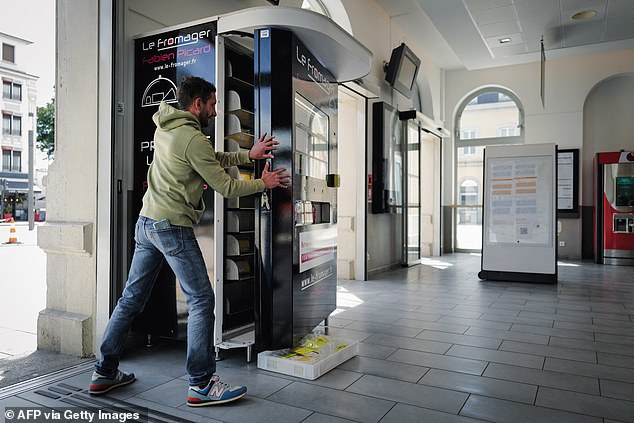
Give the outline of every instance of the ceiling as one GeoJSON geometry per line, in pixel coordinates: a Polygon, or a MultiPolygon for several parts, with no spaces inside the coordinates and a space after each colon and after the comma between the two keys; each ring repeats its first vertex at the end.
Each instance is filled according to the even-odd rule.
{"type": "Polygon", "coordinates": [[[433,45],[434,59],[440,67],[447,69],[465,68],[470,70],[540,61],[540,43],[543,38],[547,59],[572,55],[581,55],[607,51],[634,49],[634,0],[396,0],[376,0],[380,5],[405,32],[408,44],[427,44],[426,51],[433,45]],[[596,15],[584,20],[571,19],[574,14],[586,10],[596,11],[596,15]],[[506,38],[507,42],[501,43],[506,38]]]}
{"type": "MultiPolygon", "coordinates": [[[[431,52],[430,57],[443,69],[467,69],[471,70],[523,63],[540,61],[540,42],[543,36],[547,60],[570,55],[581,55],[607,51],[634,49],[634,0],[375,0],[406,35],[403,41],[416,51],[431,52]],[[572,20],[572,14],[585,10],[595,10],[597,15],[586,20],[572,20]],[[499,39],[510,38],[509,43],[501,44],[499,39]]],[[[128,0],[129,10],[163,27],[196,19],[211,14],[220,14],[243,8],[269,4],[263,0],[188,0],[188,8],[182,8],[179,3],[172,0],[128,0]]],[[[300,7],[302,0],[280,0],[280,6],[300,7]]]]}

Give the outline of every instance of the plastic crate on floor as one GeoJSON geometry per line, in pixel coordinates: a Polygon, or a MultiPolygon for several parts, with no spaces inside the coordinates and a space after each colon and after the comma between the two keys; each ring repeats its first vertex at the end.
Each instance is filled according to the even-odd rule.
{"type": "Polygon", "coordinates": [[[355,341],[349,341],[325,337],[337,342],[340,345],[346,345],[346,346],[324,357],[313,357],[304,361],[284,357],[289,351],[288,349],[273,351],[264,351],[258,354],[257,366],[261,369],[293,376],[305,379],[314,380],[358,354],[358,343],[355,341]]]}

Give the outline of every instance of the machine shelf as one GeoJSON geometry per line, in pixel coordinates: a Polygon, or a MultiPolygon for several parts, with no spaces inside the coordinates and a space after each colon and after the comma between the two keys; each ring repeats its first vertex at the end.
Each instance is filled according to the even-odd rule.
{"type": "Polygon", "coordinates": [[[225,249],[227,257],[236,257],[241,256],[247,254],[253,254],[254,248],[254,242],[253,237],[248,234],[232,234],[228,233],[226,239],[226,247],[225,249]]]}
{"type": "Polygon", "coordinates": [[[253,143],[254,137],[252,134],[241,132],[228,135],[225,138],[225,148],[227,152],[248,151],[251,147],[253,143]]]}

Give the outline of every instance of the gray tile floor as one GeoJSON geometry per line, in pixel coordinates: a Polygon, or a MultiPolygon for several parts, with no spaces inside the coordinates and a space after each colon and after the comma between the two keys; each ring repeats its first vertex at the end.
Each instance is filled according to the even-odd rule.
{"type": "Polygon", "coordinates": [[[185,406],[186,380],[183,343],[164,342],[153,349],[140,349],[126,355],[121,367],[136,372],[138,381],[94,402],[85,392],[91,369],[77,367],[75,374],[0,398],[0,407],[36,404],[48,407],[78,405],[119,409],[150,408],[153,421],[233,422],[301,422],[310,423],[359,422],[564,422],[634,422],[634,280],[632,267],[603,266],[587,262],[560,262],[558,285],[480,281],[477,277],[481,259],[476,255],[454,254],[430,260],[419,266],[387,272],[368,282],[340,281],[337,314],[330,319],[330,334],[359,341],[359,355],[313,382],[257,369],[255,363],[246,364],[244,350],[226,352],[217,368],[227,382],[248,385],[248,396],[235,404],[195,409],[185,406]]]}

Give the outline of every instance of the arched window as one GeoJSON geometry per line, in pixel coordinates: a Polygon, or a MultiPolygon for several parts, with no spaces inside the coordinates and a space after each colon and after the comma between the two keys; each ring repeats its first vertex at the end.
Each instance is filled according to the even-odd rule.
{"type": "Polygon", "coordinates": [[[328,9],[324,4],[323,0],[303,0],[301,8],[311,10],[322,14],[326,16],[330,17],[330,15],[328,11],[328,9]]]}
{"type": "Polygon", "coordinates": [[[456,144],[464,145],[466,140],[472,145],[510,144],[523,143],[524,129],[524,113],[520,102],[514,94],[501,88],[486,88],[477,91],[465,99],[458,109],[455,128],[456,144]]]}
{"type": "Polygon", "coordinates": [[[307,9],[325,15],[331,19],[350,34],[353,35],[351,24],[347,13],[341,1],[342,0],[333,0],[327,1],[328,6],[325,5],[326,1],[322,0],[303,0],[301,6],[302,9],[307,9]]]}
{"type": "Polygon", "coordinates": [[[488,87],[477,91],[466,97],[457,110],[454,127],[456,175],[455,223],[455,250],[481,250],[482,199],[480,182],[483,174],[483,154],[485,146],[500,144],[524,144],[524,111],[518,98],[510,91],[497,87],[488,87]]]}

